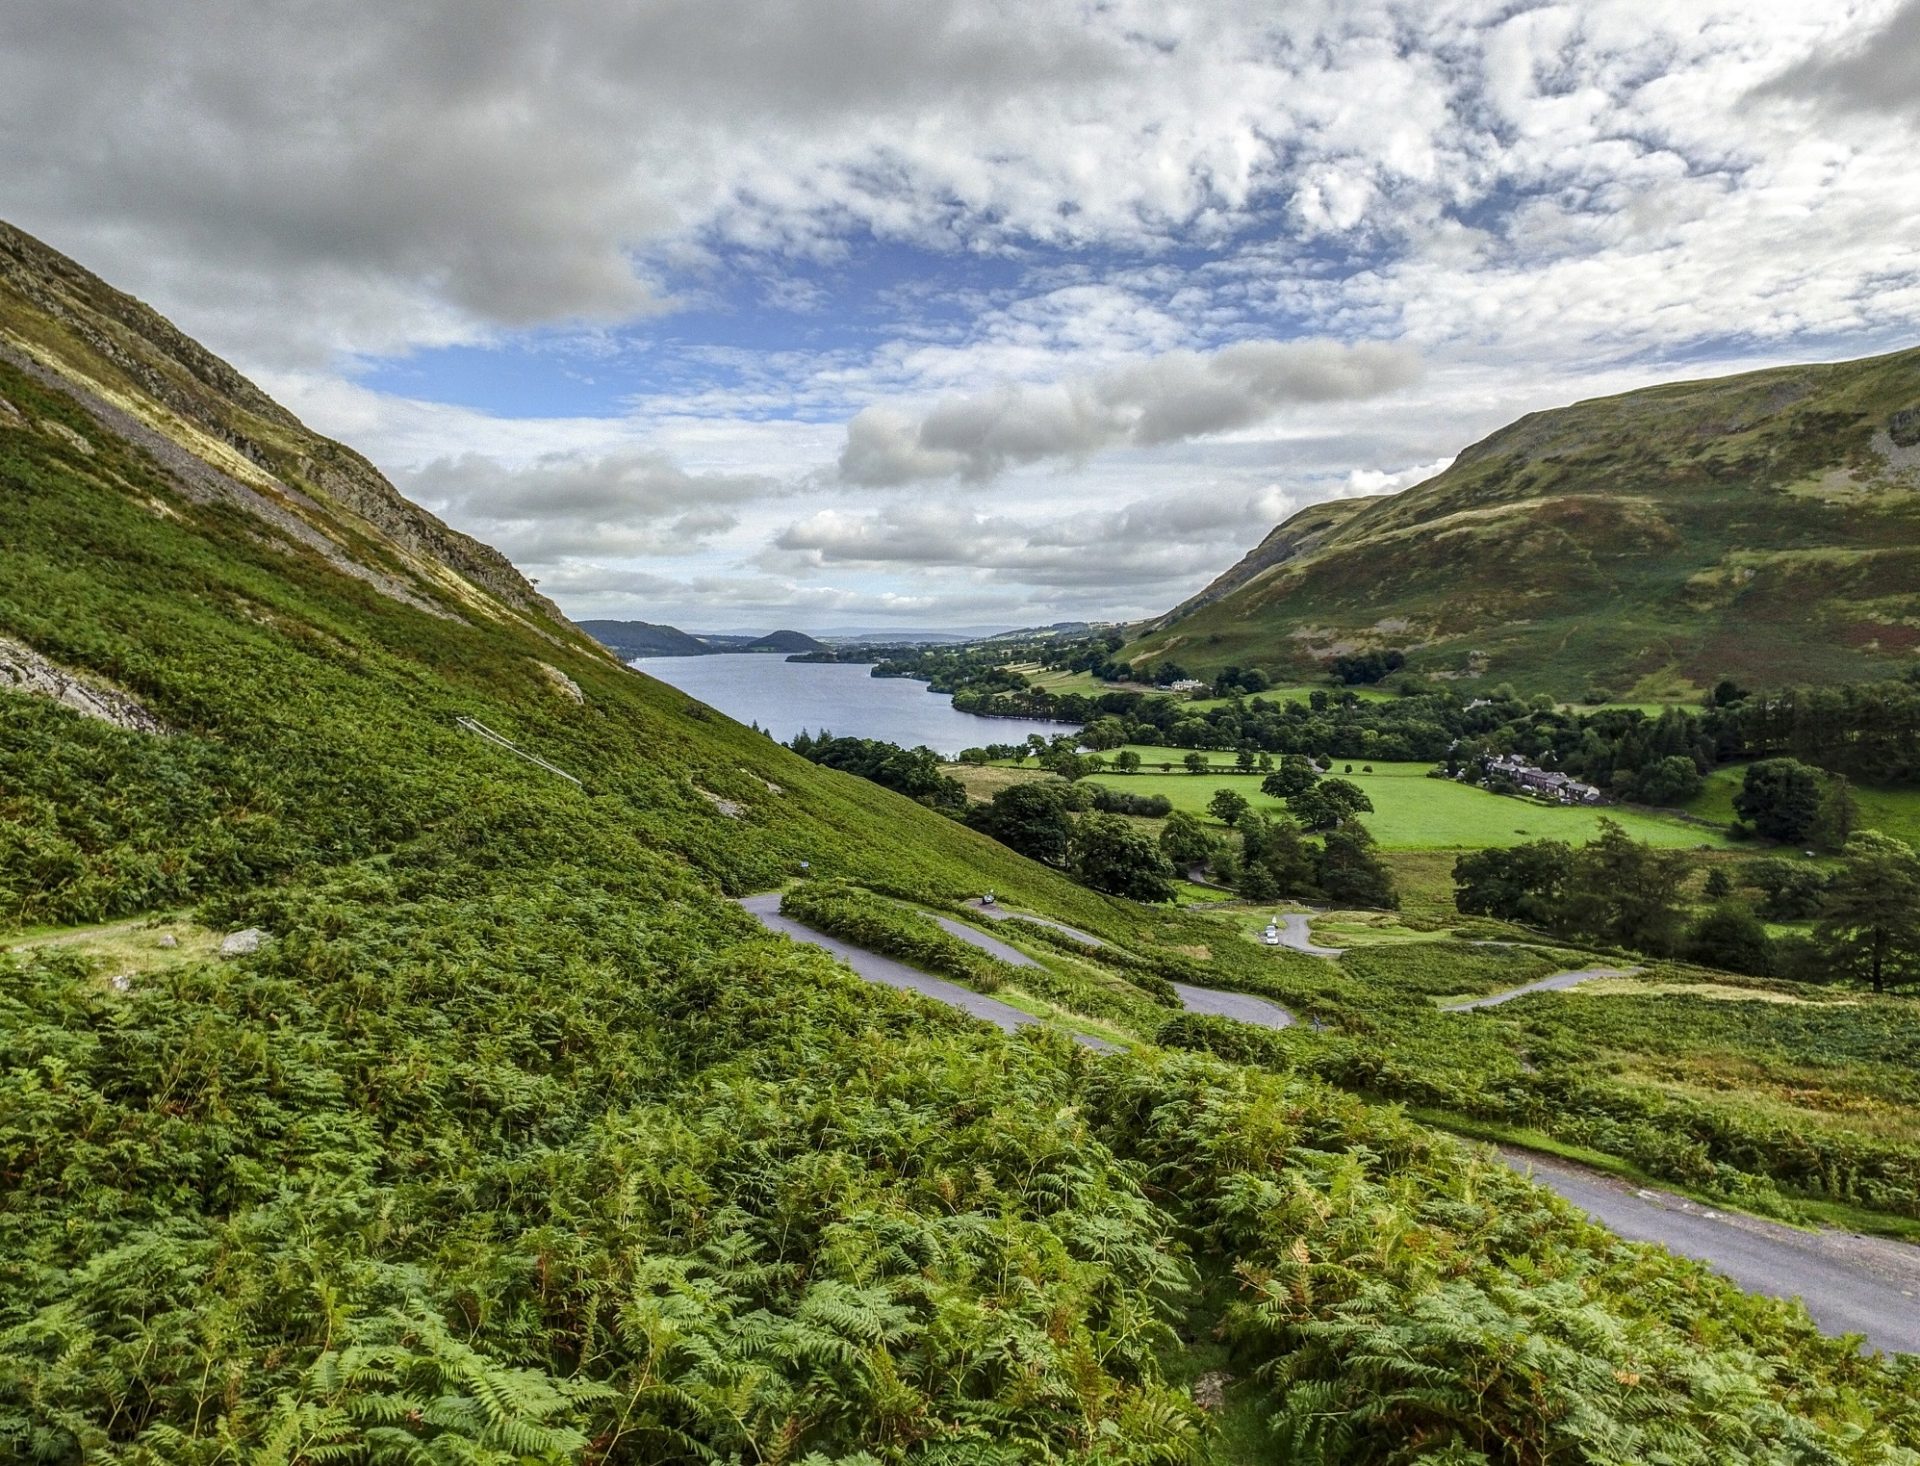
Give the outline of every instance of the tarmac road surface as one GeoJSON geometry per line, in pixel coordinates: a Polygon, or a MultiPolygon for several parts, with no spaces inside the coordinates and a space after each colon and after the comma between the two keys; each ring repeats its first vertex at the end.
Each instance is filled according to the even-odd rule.
{"type": "MultiPolygon", "coordinates": [[[[1030,1025],[1044,1025],[1036,1016],[959,984],[927,974],[898,961],[815,931],[779,913],[780,893],[774,892],[741,898],[739,904],[768,929],[827,951],[867,981],[911,992],[957,1008],[1009,1032],[1030,1025]]],[[[1113,1052],[1117,1046],[1091,1035],[1073,1033],[1073,1039],[1101,1052],[1113,1052]]]]}
{"type": "Polygon", "coordinates": [[[1441,1005],[1443,1011],[1458,1012],[1498,1005],[1535,992],[1565,989],[1593,979],[1632,976],[1643,970],[1637,967],[1627,968],[1595,967],[1554,974],[1513,989],[1484,997],[1441,1005]]]}
{"type": "Polygon", "coordinates": [[[1920,1246],[1832,1229],[1811,1232],[1716,1208],[1667,1192],[1650,1189],[1552,1157],[1503,1146],[1499,1152],[1507,1164],[1553,1190],[1621,1237],[1664,1245],[1672,1252],[1701,1260],[1746,1290],[1773,1297],[1799,1297],[1825,1333],[1862,1335],[1873,1349],[1920,1354],[1920,1246]]]}

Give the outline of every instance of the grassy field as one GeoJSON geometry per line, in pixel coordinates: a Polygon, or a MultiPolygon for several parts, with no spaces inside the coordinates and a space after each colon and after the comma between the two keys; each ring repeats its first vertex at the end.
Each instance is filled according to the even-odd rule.
{"type": "Polygon", "coordinates": [[[1116,683],[1101,681],[1088,672],[1048,669],[1037,662],[1007,664],[1007,669],[1022,674],[1033,687],[1051,692],[1093,695],[1117,691],[1137,691],[1146,692],[1163,691],[1144,683],[1126,682],[1116,683]]]}
{"type": "Polygon", "coordinates": [[[0,942],[0,951],[26,958],[56,952],[70,953],[96,963],[101,980],[121,975],[136,978],[213,956],[221,937],[188,920],[154,916],[70,928],[30,930],[0,942]],[[163,938],[172,936],[174,946],[163,946],[163,938]]]}
{"type": "MultiPolygon", "coordinates": [[[[1314,691],[1332,695],[1350,692],[1363,701],[1390,701],[1397,695],[1381,688],[1369,686],[1335,687],[1323,684],[1301,684],[1274,688],[1246,697],[1247,702],[1268,702],[1307,703],[1314,691]]],[[[1197,698],[1190,701],[1190,708],[1208,710],[1226,705],[1232,699],[1222,698],[1197,698]]]]}
{"type": "Polygon", "coordinates": [[[942,772],[960,781],[973,801],[987,801],[1002,789],[1037,779],[1051,778],[1056,776],[1032,766],[1014,767],[1004,764],[980,766],[955,763],[942,766],[942,772]]]}
{"type": "MultiPolygon", "coordinates": [[[[1853,785],[1852,792],[1858,811],[1858,827],[1875,829],[1920,845],[1920,788],[1893,788],[1853,785]]],[[[1690,814],[1717,822],[1730,822],[1735,818],[1733,800],[1744,779],[1745,765],[1730,765],[1716,770],[1708,776],[1702,793],[1687,807],[1690,814]]]]}
{"type": "MultiPolygon", "coordinates": [[[[1544,838],[1580,843],[1597,836],[1602,819],[1614,819],[1634,837],[1662,847],[1727,847],[1731,843],[1721,832],[1674,817],[1618,806],[1595,809],[1540,804],[1426,776],[1431,766],[1423,763],[1378,763],[1369,774],[1357,763],[1351,776],[1337,763],[1334,771],[1365,789],[1376,809],[1363,819],[1380,845],[1389,849],[1426,849],[1504,847],[1544,838]]],[[[1164,794],[1177,809],[1203,814],[1216,789],[1227,786],[1246,797],[1257,811],[1280,812],[1285,804],[1259,792],[1260,777],[1232,773],[1228,757],[1217,772],[1199,776],[1182,773],[1098,774],[1088,781],[1138,794],[1164,794]]],[[[1154,753],[1153,763],[1170,760],[1177,769],[1183,750],[1139,750],[1154,753]]]]}

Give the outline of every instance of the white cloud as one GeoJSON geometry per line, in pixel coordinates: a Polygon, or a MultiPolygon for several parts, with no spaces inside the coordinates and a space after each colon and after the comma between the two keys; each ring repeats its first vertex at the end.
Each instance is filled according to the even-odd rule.
{"type": "Polygon", "coordinates": [[[1421,373],[1417,355],[1403,348],[1370,342],[1348,347],[1325,341],[1248,341],[1207,354],[1182,351],[1108,369],[1092,376],[1039,386],[1005,385],[983,394],[943,399],[918,416],[883,406],[868,407],[851,420],[838,466],[847,483],[884,487],[933,478],[988,479],[1013,466],[1054,458],[1077,458],[1117,444],[1152,446],[1255,426],[1289,406],[1375,397],[1412,384],[1421,373]]]}
{"type": "Polygon", "coordinates": [[[1920,0],[1542,3],[1418,0],[1159,6],[1144,0],[852,0],[822,8],[790,0],[501,0],[263,8],[236,0],[20,0],[0,10],[0,180],[10,217],[157,305],[470,529],[503,542],[574,610],[631,605],[759,619],[762,606],[948,604],[974,617],[1154,611],[1190,592],[1290,509],[1327,496],[1394,490],[1520,412],[1677,376],[1871,352],[1920,338],[1920,250],[1911,201],[1920,187],[1920,0]],[[462,394],[425,372],[417,400],[367,388],[353,361],[451,343],[551,344],[550,369],[617,379],[632,402],[535,417],[420,400],[462,394]],[[916,499],[874,511],[872,486],[920,485],[916,499]]]}
{"type": "Polygon", "coordinates": [[[599,457],[551,453],[517,469],[474,454],[434,460],[402,478],[399,486],[411,498],[522,563],[547,564],[574,556],[647,556],[685,554],[740,523],[735,507],[780,493],[780,485],[761,476],[690,473],[658,452],[630,451],[599,457]]]}

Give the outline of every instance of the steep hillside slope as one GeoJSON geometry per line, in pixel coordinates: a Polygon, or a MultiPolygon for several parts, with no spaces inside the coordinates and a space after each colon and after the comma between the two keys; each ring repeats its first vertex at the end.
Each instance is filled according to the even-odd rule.
{"type": "Polygon", "coordinates": [[[1908,1462],[1920,1436],[1899,1368],[1816,1333],[1794,1307],[1744,1296],[1695,1266],[1616,1242],[1481,1154],[1313,1080],[1150,1047],[1102,1058],[1047,1032],[1003,1037],[766,934],[728,897],[780,886],[802,868],[937,904],[987,887],[1153,960],[1206,961],[1198,919],[1098,897],[905,799],[808,762],[607,657],[473,547],[339,465],[353,463],[144,311],[37,247],[13,249],[0,380],[0,931],[133,919],[0,956],[0,1458],[58,1463],[755,1461],[1192,1462],[1219,1446],[1192,1378],[1200,1350],[1229,1361],[1274,1453],[1343,1463],[1403,1458],[1409,1441],[1449,1459],[1908,1462]],[[187,935],[168,949],[137,919],[163,910],[187,935]],[[230,961],[210,954],[232,928],[258,929],[230,961]]]}
{"type": "Polygon", "coordinates": [[[395,597],[451,611],[510,612],[546,633],[579,643],[562,615],[495,550],[459,533],[404,498],[360,454],[312,433],[249,382],[146,307],[39,242],[0,221],[0,359],[42,383],[56,384],[99,428],[152,454],[170,469],[177,491],[196,502],[222,502],[245,510],[261,521],[256,530],[277,542],[301,544],[395,597]]]}
{"type": "Polygon", "coordinates": [[[1464,451],[1445,473],[1394,496],[1311,507],[1284,523],[1240,565],[1146,631],[1125,655],[1174,659],[1199,672],[1238,662],[1297,676],[1343,650],[1403,647],[1414,670],[1449,676],[1473,675],[1573,697],[1593,686],[1620,696],[1701,689],[1723,675],[1762,685],[1883,675],[1909,667],[1920,648],[1920,350],[1859,361],[1788,368],[1645,390],[1528,416],[1464,451]]]}

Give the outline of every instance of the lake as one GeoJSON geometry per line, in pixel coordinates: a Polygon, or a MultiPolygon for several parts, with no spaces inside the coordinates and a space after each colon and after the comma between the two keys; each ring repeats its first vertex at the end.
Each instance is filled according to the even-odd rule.
{"type": "Polygon", "coordinates": [[[1025,719],[989,718],[954,710],[949,695],[930,692],[925,682],[900,678],[873,678],[867,665],[794,663],[771,654],[721,654],[706,656],[640,658],[629,665],[680,690],[743,723],[757,723],[784,743],[802,731],[879,739],[906,747],[924,745],[949,758],[968,747],[1023,742],[1029,734],[1077,734],[1078,725],[1025,719]]]}

